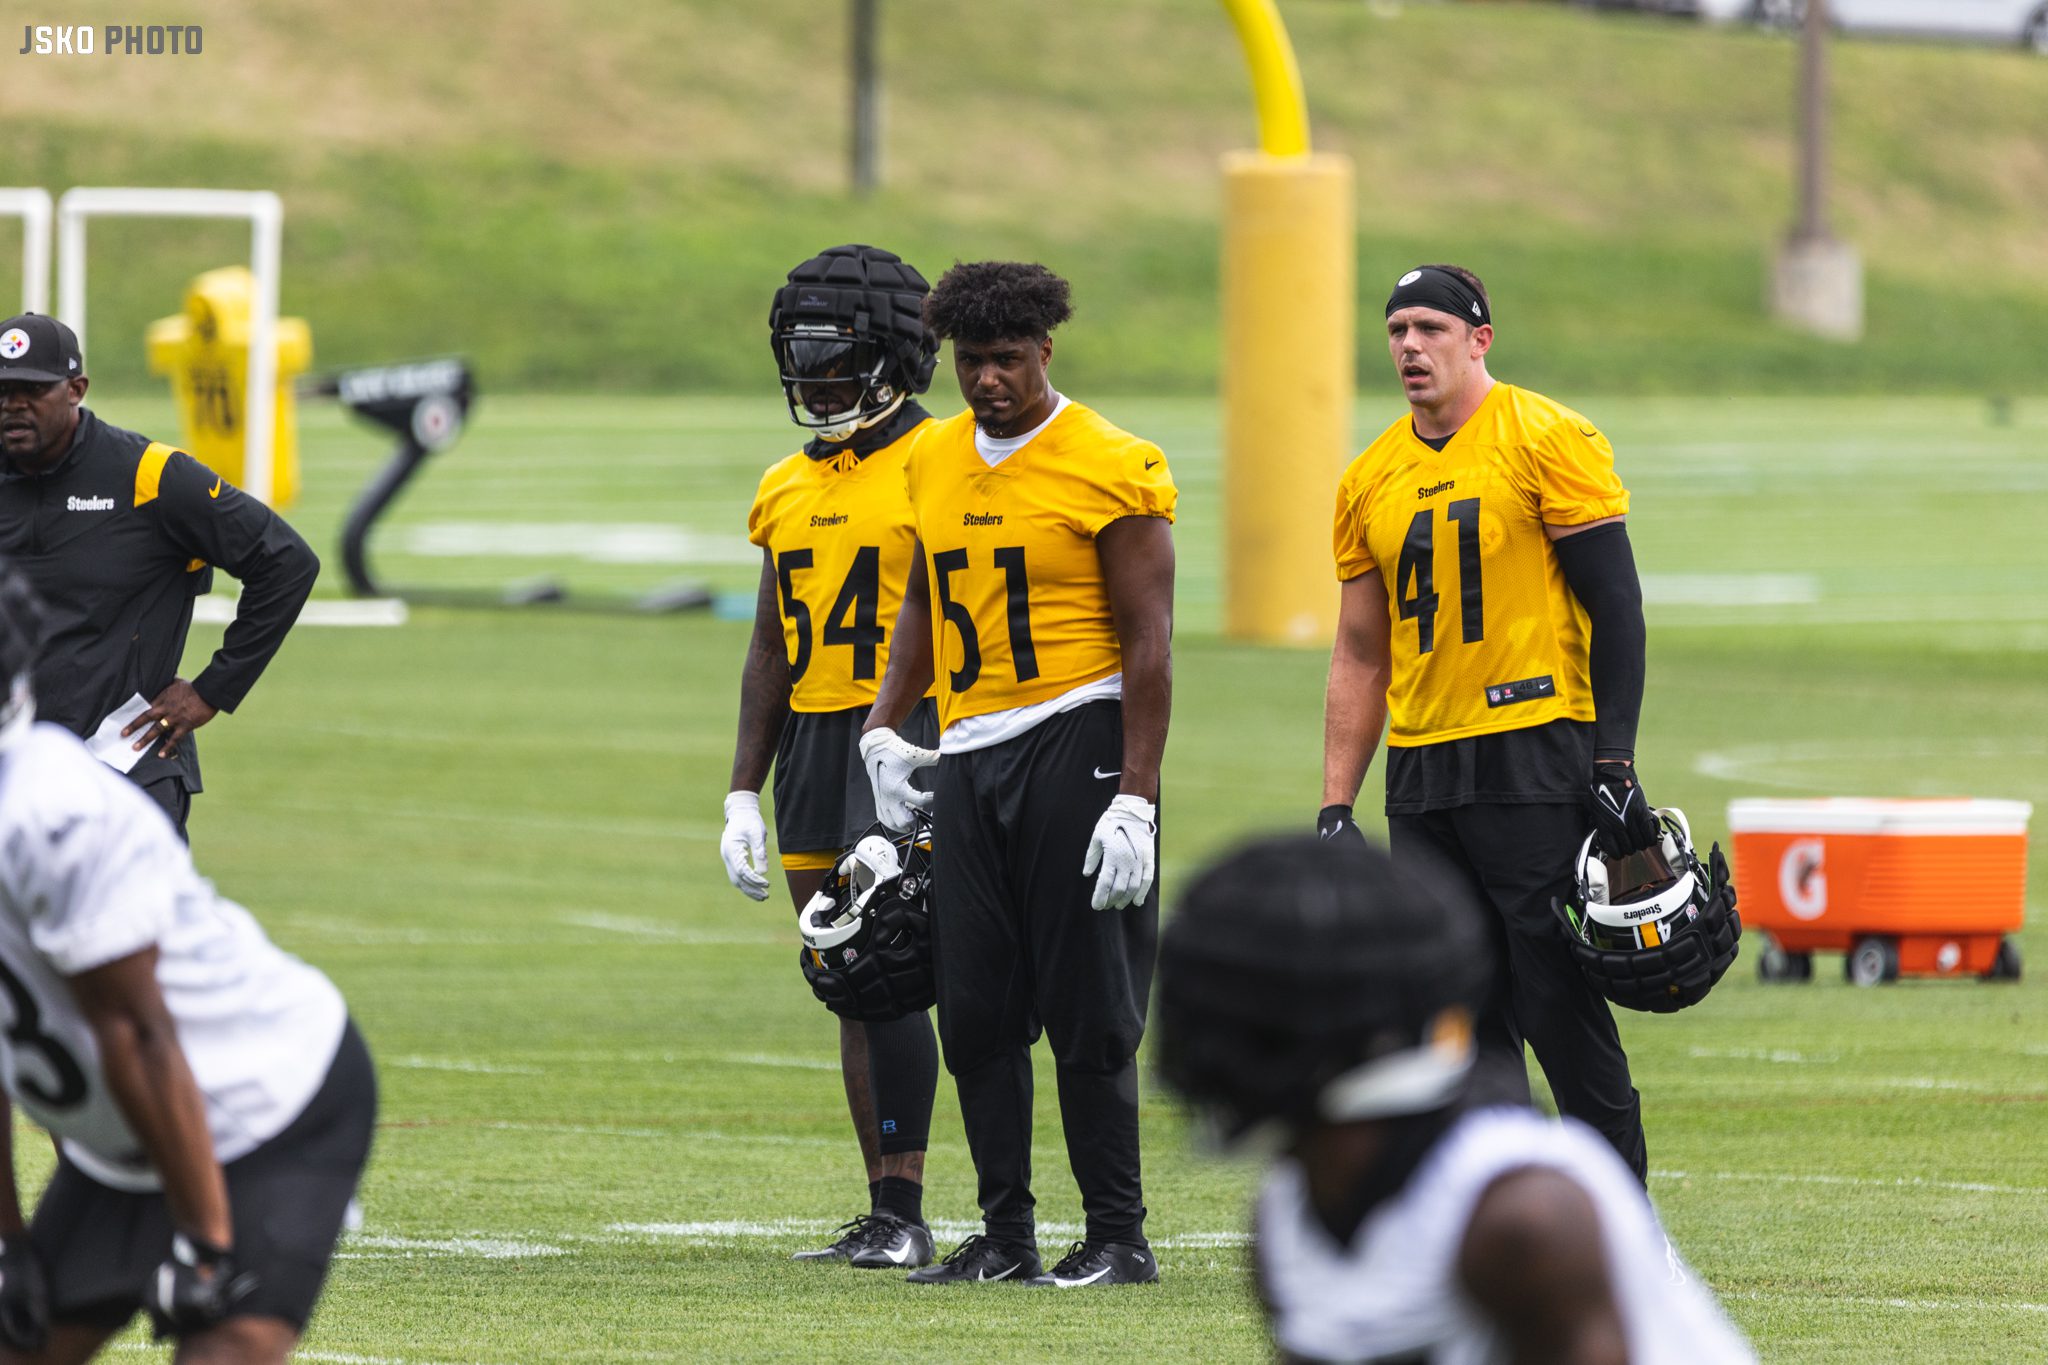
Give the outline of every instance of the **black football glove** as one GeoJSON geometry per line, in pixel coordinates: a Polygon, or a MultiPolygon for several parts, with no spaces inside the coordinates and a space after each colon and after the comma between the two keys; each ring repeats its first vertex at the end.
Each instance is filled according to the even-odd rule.
{"type": "Polygon", "coordinates": [[[218,1323],[257,1287],[255,1274],[237,1268],[232,1252],[180,1232],[173,1235],[172,1254],[153,1271],[144,1294],[146,1306],[159,1325],[173,1334],[198,1332],[218,1323]]]}
{"type": "Polygon", "coordinates": [[[24,1233],[0,1242],[0,1343],[19,1351],[39,1352],[47,1340],[49,1308],[47,1285],[41,1261],[24,1233]]]}
{"type": "Polygon", "coordinates": [[[1319,838],[1325,842],[1340,841],[1355,841],[1362,846],[1366,842],[1362,831],[1353,818],[1352,807],[1348,805],[1331,805],[1325,807],[1319,812],[1317,827],[1319,838]]]}
{"type": "Polygon", "coordinates": [[[1659,822],[1630,764],[1612,761],[1594,763],[1590,786],[1595,838],[1601,851],[1607,858],[1618,858],[1655,845],[1661,837],[1659,822]]]}

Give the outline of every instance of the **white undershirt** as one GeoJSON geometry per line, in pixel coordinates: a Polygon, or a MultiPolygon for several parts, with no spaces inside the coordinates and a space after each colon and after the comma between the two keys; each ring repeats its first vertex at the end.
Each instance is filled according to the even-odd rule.
{"type": "MultiPolygon", "coordinates": [[[[1121,672],[1086,684],[1046,701],[963,718],[950,724],[940,736],[941,754],[966,752],[994,746],[1020,736],[1052,716],[1098,700],[1121,700],[1121,672]]],[[[1054,406],[1046,419],[1026,433],[1008,438],[991,437],[977,425],[974,438],[977,451],[992,469],[1044,432],[1071,401],[1054,390],[1054,406]]]]}
{"type": "Polygon", "coordinates": [[[1013,437],[999,438],[991,436],[977,425],[974,438],[977,451],[991,468],[996,466],[1029,443],[1045,430],[1069,404],[1070,400],[1053,390],[1054,406],[1047,418],[1029,431],[1013,437]]]}

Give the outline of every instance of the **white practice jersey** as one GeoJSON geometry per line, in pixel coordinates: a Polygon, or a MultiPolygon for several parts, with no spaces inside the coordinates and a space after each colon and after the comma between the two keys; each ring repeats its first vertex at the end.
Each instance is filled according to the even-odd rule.
{"type": "Polygon", "coordinates": [[[117,1189],[153,1190],[158,1181],[109,1092],[92,1032],[72,996],[66,979],[156,945],[157,980],[205,1104],[217,1159],[231,1162],[283,1130],[309,1103],[333,1061],[346,1023],[346,1004],[326,976],[271,944],[248,911],[220,897],[195,871],[188,852],[162,811],[132,783],[95,760],[76,737],[54,725],[40,723],[0,757],[0,1005],[8,1024],[0,1039],[0,1081],[29,1117],[59,1138],[66,1156],[86,1174],[117,1189]]]}
{"type": "Polygon", "coordinates": [[[1444,1135],[1400,1191],[1368,1215],[1349,1246],[1338,1245],[1313,1213],[1299,1166],[1287,1160],[1275,1167],[1259,1195],[1256,1216],[1258,1269],[1276,1343],[1284,1353],[1318,1360],[1413,1365],[1505,1365],[1508,1347],[1466,1295],[1456,1269],[1468,1224],[1481,1194],[1504,1173],[1533,1166],[1555,1169],[1571,1177],[1591,1198],[1602,1228],[1610,1278],[1624,1324],[1631,1365],[1751,1365],[1756,1357],[1706,1289],[1672,1249],[1642,1188],[1611,1148],[1591,1128],[1521,1109],[1495,1108],[1468,1112],[1444,1135]]]}

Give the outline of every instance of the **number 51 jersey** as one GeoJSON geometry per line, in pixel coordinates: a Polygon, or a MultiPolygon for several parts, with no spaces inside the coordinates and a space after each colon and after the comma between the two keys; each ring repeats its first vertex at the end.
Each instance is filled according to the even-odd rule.
{"type": "Polygon", "coordinates": [[[67,979],[155,946],[157,981],[202,1098],[217,1160],[231,1162],[283,1130],[307,1105],[333,1061],[347,1020],[344,1001],[325,975],[272,945],[247,911],[220,897],[197,873],[166,817],[140,789],[93,758],[79,739],[54,724],[40,723],[0,755],[0,991],[8,1024],[0,1040],[0,1076],[8,1093],[35,1122],[57,1137],[67,1158],[96,1181],[123,1190],[154,1190],[159,1183],[107,1086],[92,1029],[74,1001],[67,979]]]}
{"type": "Polygon", "coordinates": [[[935,681],[942,729],[960,719],[1043,702],[1120,672],[1123,660],[1094,538],[1106,525],[1133,514],[1173,519],[1178,494],[1160,448],[1118,428],[1082,404],[1068,402],[1035,438],[991,467],[976,448],[972,410],[930,425],[918,434],[907,464],[910,501],[927,559],[934,637],[935,681]]]}
{"type": "Polygon", "coordinates": [[[1577,526],[1628,512],[1629,495],[1614,472],[1612,446],[1584,417],[1531,391],[1497,382],[1471,417],[1439,452],[1419,439],[1407,415],[1385,431],[1347,468],[1338,490],[1333,538],[1337,577],[1347,581],[1378,567],[1385,581],[1391,638],[1388,745],[1413,746],[1524,728],[1560,719],[1596,720],[1589,677],[1587,617],[1566,582],[1544,525],[1577,526]]]}

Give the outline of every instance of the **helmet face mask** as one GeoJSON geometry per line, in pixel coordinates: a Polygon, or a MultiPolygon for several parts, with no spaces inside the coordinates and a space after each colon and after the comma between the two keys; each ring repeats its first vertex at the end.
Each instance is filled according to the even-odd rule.
{"type": "Polygon", "coordinates": [[[1694,850],[1684,812],[1671,808],[1656,811],[1661,831],[1659,845],[1620,859],[1607,859],[1589,834],[1575,862],[1574,904],[1553,903],[1578,963],[1592,985],[1616,1005],[1651,1012],[1674,1012],[1702,1000],[1737,957],[1741,925],[1726,861],[1716,845],[1704,865],[1694,850]]]}
{"type": "Polygon", "coordinates": [[[895,834],[877,824],[837,861],[824,883],[799,915],[800,968],[818,999],[843,1018],[883,1023],[930,1007],[936,996],[930,949],[929,891],[931,836],[929,822],[921,818],[908,834],[895,834]]]}
{"type": "Polygon", "coordinates": [[[796,322],[779,329],[773,338],[782,384],[793,422],[831,442],[844,442],[859,430],[882,422],[898,410],[908,394],[900,379],[890,373],[890,357],[873,341],[858,338],[828,322],[796,322]]]}

